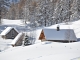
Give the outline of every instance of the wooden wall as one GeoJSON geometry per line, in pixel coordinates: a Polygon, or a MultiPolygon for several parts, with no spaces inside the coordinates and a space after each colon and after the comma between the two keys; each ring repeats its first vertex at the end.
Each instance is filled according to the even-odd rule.
{"type": "Polygon", "coordinates": [[[43,40],[42,41],[46,40],[45,37],[43,30],[42,29],[40,36],[39,35],[39,40],[43,40]]]}
{"type": "Polygon", "coordinates": [[[15,31],[14,27],[11,31],[10,29],[10,32],[6,34],[6,38],[4,39],[13,39],[19,34],[17,33],[19,32],[15,31]]]}
{"type": "Polygon", "coordinates": [[[22,44],[22,43],[24,36],[24,32],[19,38],[17,42],[16,41],[15,45],[12,46],[21,46],[22,44]]]}

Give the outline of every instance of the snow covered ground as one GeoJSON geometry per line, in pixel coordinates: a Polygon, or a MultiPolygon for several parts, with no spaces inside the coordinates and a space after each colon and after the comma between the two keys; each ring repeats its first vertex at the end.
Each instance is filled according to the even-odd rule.
{"type": "Polygon", "coordinates": [[[79,45],[80,47],[80,42],[70,43],[62,43],[48,42],[44,42],[40,43],[28,46],[22,47],[23,46],[19,47],[16,47],[7,49],[7,50],[2,52],[1,54],[0,52],[0,60],[74,60],[76,58],[78,60],[80,59],[80,49],[79,45]]]}
{"type": "Polygon", "coordinates": [[[0,52],[5,50],[9,48],[11,45],[10,44],[12,41],[13,40],[9,39],[6,40],[2,38],[1,37],[0,35],[0,52]]]}
{"type": "MultiPolygon", "coordinates": [[[[10,40],[2,40],[2,37],[0,40],[0,47],[2,44],[2,49],[3,47],[7,50],[5,50],[1,52],[0,53],[0,60],[80,60],[80,46],[79,48],[80,44],[80,41],[71,43],[63,43],[53,42],[49,42],[45,41],[47,42],[41,42],[39,39],[38,41],[39,35],[42,29],[37,29],[37,30],[33,32],[37,33],[35,34],[36,40],[35,44],[28,46],[23,46],[25,47],[21,46],[15,47],[11,47],[8,49],[5,48],[5,45],[7,48],[7,45],[12,41],[10,40]]],[[[74,31],[76,35],[77,38],[80,39],[80,20],[73,22],[68,26],[64,24],[66,26],[60,26],[60,28],[65,28],[63,29],[69,28],[74,29],[74,31]]],[[[47,28],[56,28],[57,25],[52,25],[54,26],[46,27],[47,28]]],[[[59,25],[64,25],[62,24],[61,24],[59,25]]]]}
{"type": "Polygon", "coordinates": [[[23,25],[22,21],[20,20],[14,20],[2,19],[2,25],[23,25]]]}
{"type": "Polygon", "coordinates": [[[77,38],[80,39],[80,20],[74,22],[72,22],[72,25],[77,38]]]}

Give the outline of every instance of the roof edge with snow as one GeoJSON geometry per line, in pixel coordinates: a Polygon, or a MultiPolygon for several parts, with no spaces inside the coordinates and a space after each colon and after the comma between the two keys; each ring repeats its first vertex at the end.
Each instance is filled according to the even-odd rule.
{"type": "Polygon", "coordinates": [[[12,29],[14,29],[19,33],[15,28],[11,27],[8,27],[4,30],[3,31],[0,35],[5,35],[12,29]]]}

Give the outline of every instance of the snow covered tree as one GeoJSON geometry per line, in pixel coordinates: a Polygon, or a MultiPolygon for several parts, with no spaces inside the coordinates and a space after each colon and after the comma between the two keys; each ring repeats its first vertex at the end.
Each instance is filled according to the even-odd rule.
{"type": "Polygon", "coordinates": [[[1,19],[3,16],[3,14],[4,16],[6,12],[4,11],[8,11],[7,10],[10,5],[10,0],[0,0],[0,25],[1,23],[1,19]]]}
{"type": "Polygon", "coordinates": [[[25,47],[26,45],[30,45],[30,41],[28,36],[26,34],[24,42],[25,47]]]}
{"type": "Polygon", "coordinates": [[[66,21],[67,22],[71,20],[74,20],[78,18],[79,20],[80,14],[79,16],[79,11],[80,9],[78,8],[79,6],[79,0],[20,0],[18,3],[18,7],[16,4],[15,8],[16,6],[15,10],[16,8],[15,12],[16,10],[16,16],[14,17],[22,19],[26,22],[26,21],[30,21],[32,26],[36,26],[34,25],[39,26],[47,26],[57,23],[65,22],[66,21]]]}

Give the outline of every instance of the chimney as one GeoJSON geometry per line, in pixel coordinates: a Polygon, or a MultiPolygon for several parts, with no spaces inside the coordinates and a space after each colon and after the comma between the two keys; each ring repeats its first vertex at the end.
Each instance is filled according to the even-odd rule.
{"type": "Polygon", "coordinates": [[[59,24],[57,27],[57,31],[61,31],[60,30],[59,24]]]}

